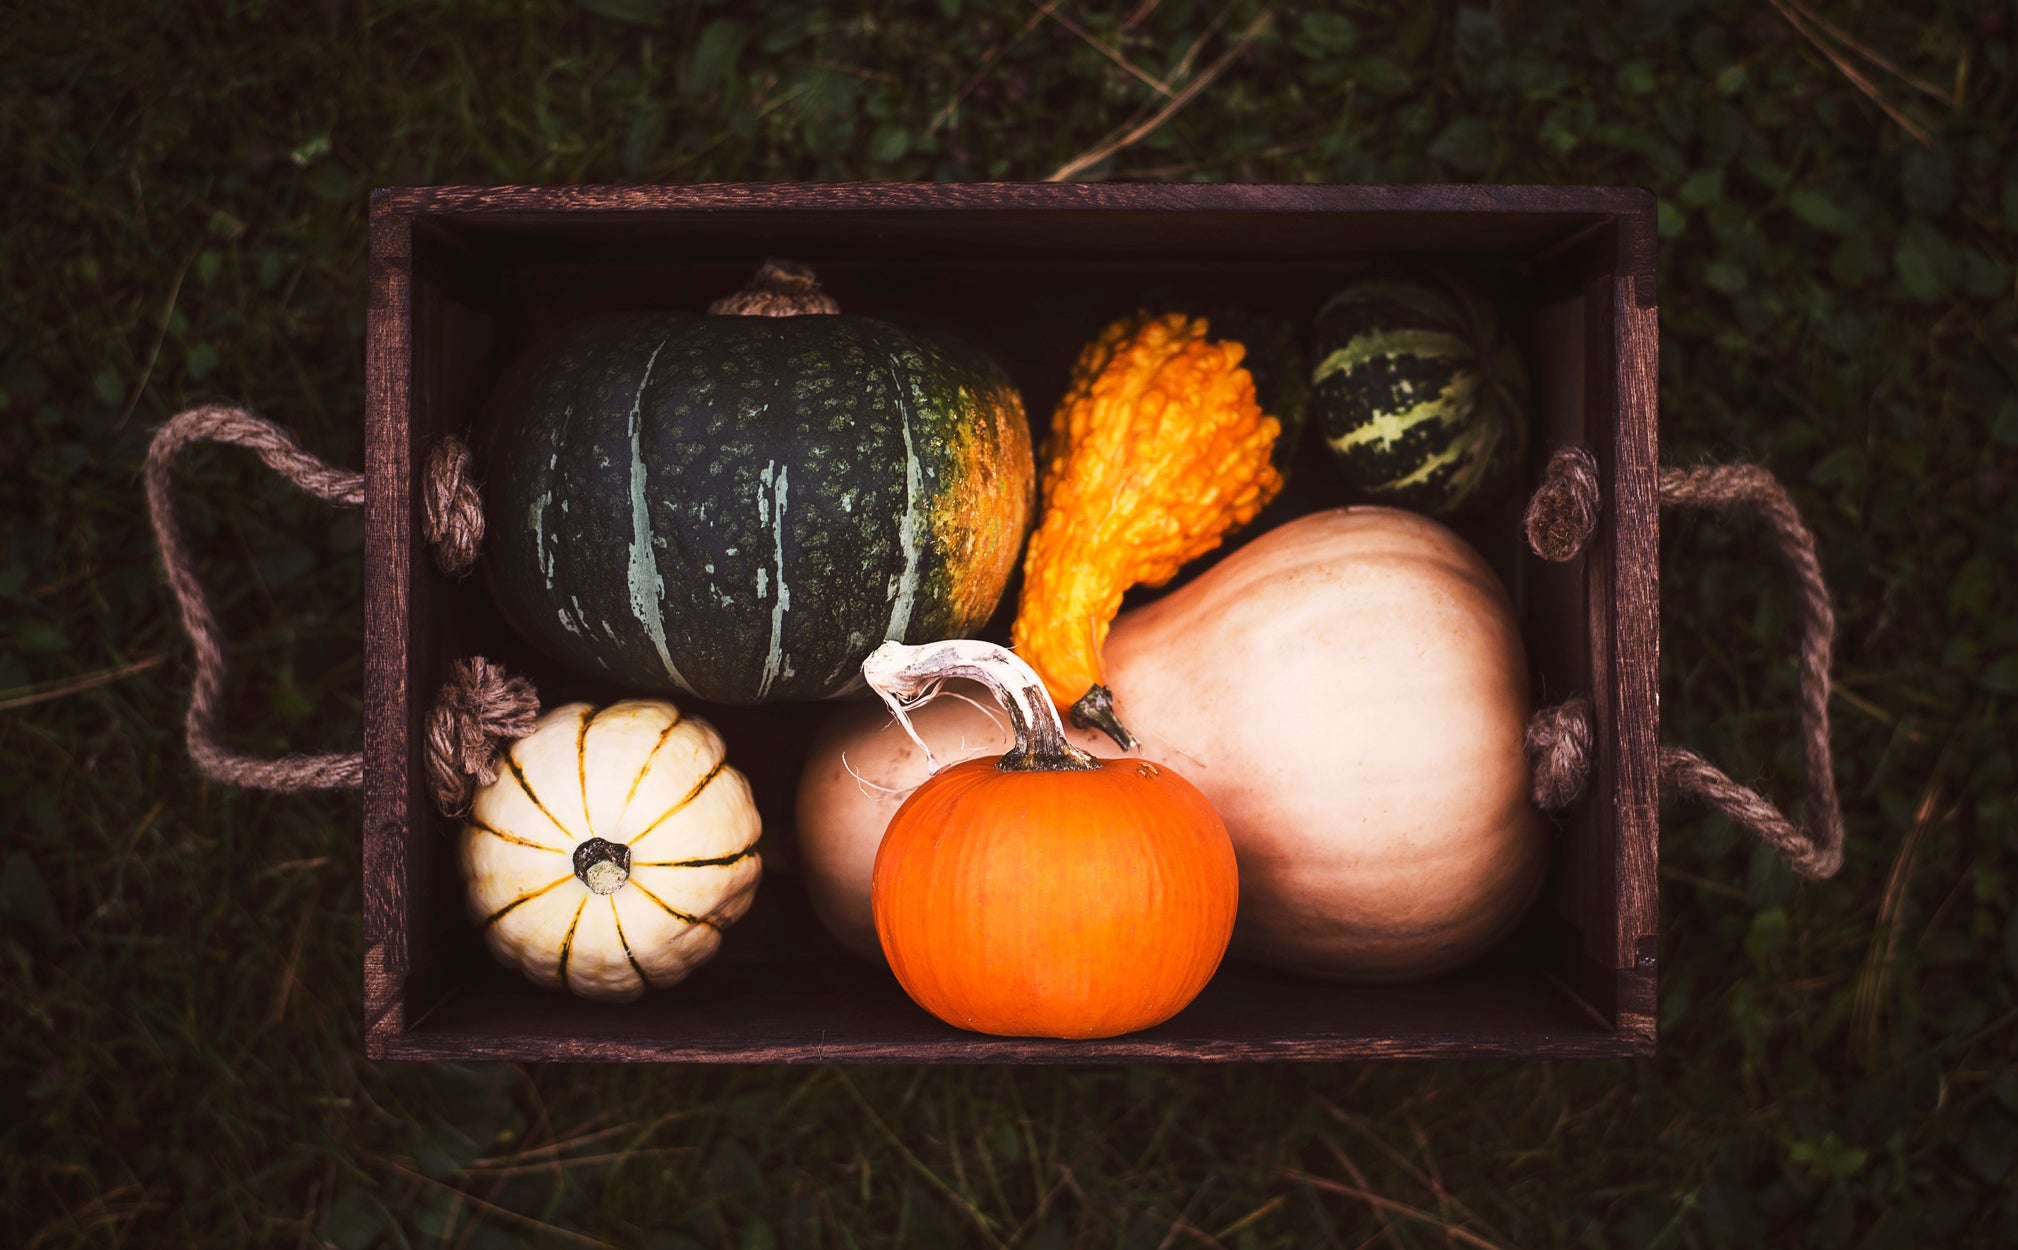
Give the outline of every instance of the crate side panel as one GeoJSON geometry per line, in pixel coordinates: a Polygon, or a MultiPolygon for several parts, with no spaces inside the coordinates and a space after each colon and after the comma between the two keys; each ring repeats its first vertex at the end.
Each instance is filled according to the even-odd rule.
{"type": "MultiPolygon", "coordinates": [[[[425,492],[432,457],[450,435],[467,438],[469,411],[489,369],[494,336],[484,288],[458,251],[435,231],[416,228],[413,250],[410,415],[410,444],[419,492],[425,492]]],[[[416,750],[417,795],[410,813],[406,899],[411,949],[405,993],[409,1019],[416,1018],[457,984],[459,966],[441,958],[450,932],[462,923],[462,893],[455,858],[455,825],[437,811],[416,750]]],[[[409,642],[411,732],[416,743],[424,741],[425,717],[456,659],[487,654],[471,625],[468,596],[459,589],[461,581],[444,573],[420,525],[416,522],[408,558],[410,598],[415,606],[409,642]]],[[[416,494],[416,521],[426,502],[416,494]]]]}
{"type": "Polygon", "coordinates": [[[365,567],[364,813],[362,886],[367,1047],[374,1054],[403,1026],[402,991],[409,958],[406,891],[409,819],[415,805],[409,671],[411,604],[409,594],[412,504],[411,456],[407,429],[411,370],[410,305],[410,219],[379,198],[373,204],[370,228],[370,285],[367,317],[365,567]]]}
{"type": "Polygon", "coordinates": [[[1636,297],[1636,279],[1622,277],[1616,282],[1614,303],[1617,317],[1616,392],[1612,507],[1616,515],[1613,633],[1616,766],[1612,796],[1617,842],[1617,931],[1613,966],[1621,970],[1618,1007],[1621,1029],[1653,1038],[1658,947],[1659,500],[1657,459],[1658,314],[1655,306],[1636,297]]]}

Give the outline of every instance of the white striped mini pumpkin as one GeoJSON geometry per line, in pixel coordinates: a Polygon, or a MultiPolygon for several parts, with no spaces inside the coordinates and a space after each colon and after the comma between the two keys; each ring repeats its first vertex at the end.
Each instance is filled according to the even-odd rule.
{"type": "Polygon", "coordinates": [[[597,709],[581,702],[556,707],[542,716],[533,733],[498,753],[496,782],[479,790],[461,833],[460,854],[471,915],[495,955],[537,984],[594,999],[626,1002],[653,988],[675,984],[717,951],[722,928],[742,915],[753,901],[762,866],[754,847],[761,825],[746,779],[726,763],[723,742],[714,728],[662,700],[630,700],[597,709]]]}

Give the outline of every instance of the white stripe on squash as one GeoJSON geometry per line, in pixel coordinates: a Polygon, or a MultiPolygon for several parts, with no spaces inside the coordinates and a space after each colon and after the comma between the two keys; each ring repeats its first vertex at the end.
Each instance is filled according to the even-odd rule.
{"type": "MultiPolygon", "coordinates": [[[[770,643],[757,694],[760,700],[767,696],[784,663],[782,648],[782,635],[784,620],[790,604],[790,592],[786,584],[784,550],[782,530],[787,504],[787,466],[777,467],[774,480],[772,476],[772,465],[767,464],[759,491],[760,518],[765,511],[762,487],[764,483],[771,484],[775,498],[769,510],[774,542],[776,594],[773,605],[770,643]]],[[[759,596],[763,594],[763,570],[759,569],[759,596]]]]}
{"type": "Polygon", "coordinates": [[[893,579],[889,592],[894,598],[892,613],[884,634],[885,639],[902,641],[908,630],[918,583],[920,505],[923,492],[922,475],[913,440],[909,411],[904,402],[902,387],[893,362],[889,368],[893,399],[898,407],[905,457],[906,509],[900,524],[898,538],[904,561],[902,572],[893,579]]]}
{"type": "Polygon", "coordinates": [[[1393,329],[1368,332],[1354,337],[1343,346],[1327,354],[1319,364],[1312,377],[1313,386],[1335,374],[1349,371],[1378,358],[1406,355],[1433,359],[1464,358],[1471,354],[1471,349],[1460,337],[1447,331],[1423,329],[1393,329]]]}
{"type": "Polygon", "coordinates": [[[662,602],[664,583],[653,548],[640,431],[642,401],[654,364],[667,342],[663,339],[648,359],[629,414],[630,475],[629,479],[633,533],[629,551],[627,578],[631,610],[655,646],[668,677],[683,691],[696,693],[677,668],[670,653],[664,623],[662,602]]]}
{"type": "Polygon", "coordinates": [[[1370,420],[1338,437],[1327,439],[1327,443],[1336,450],[1343,451],[1370,444],[1391,445],[1427,421],[1434,420],[1445,426],[1459,425],[1469,420],[1480,387],[1481,377],[1475,370],[1456,371],[1436,396],[1402,410],[1375,414],[1370,420]]]}

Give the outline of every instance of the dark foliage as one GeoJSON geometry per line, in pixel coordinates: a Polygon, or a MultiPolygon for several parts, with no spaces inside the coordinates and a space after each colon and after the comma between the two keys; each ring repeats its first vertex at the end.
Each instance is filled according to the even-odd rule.
{"type": "MultiPolygon", "coordinates": [[[[358,3],[103,1],[15,8],[0,52],[0,726],[0,1176],[0,1243],[41,1248],[100,1245],[1124,1246],[1948,1246],[2005,1244],[2018,1224],[2018,802],[2018,155],[2013,13],[2005,3],[1699,3],[1277,6],[1136,2],[694,5],[658,0],[358,3]],[[1673,463],[1758,458],[1788,481],[1818,534],[1841,607],[1837,752],[1849,822],[1849,860],[1837,880],[1804,886],[1726,823],[1672,810],[1665,825],[1661,1058],[1647,1063],[1084,1070],[649,1070],[374,1066],[360,1058],[357,800],[220,792],[194,779],[178,740],[187,661],[146,535],[138,471],[150,428],[188,403],[230,399],[281,419],[337,463],[359,463],[366,189],[396,182],[1042,177],[1064,166],[1083,178],[1575,182],[1649,185],[1661,194],[1662,452],[1673,463]],[[1102,149],[1209,74],[1184,106],[1105,158],[1102,149]]],[[[359,722],[360,523],[297,498],[244,457],[193,456],[186,514],[237,649],[229,721],[245,749],[341,749],[359,722]]],[[[1674,519],[1664,551],[1664,732],[1784,794],[1798,793],[1788,592],[1756,534],[1717,520],[1674,519]]]]}

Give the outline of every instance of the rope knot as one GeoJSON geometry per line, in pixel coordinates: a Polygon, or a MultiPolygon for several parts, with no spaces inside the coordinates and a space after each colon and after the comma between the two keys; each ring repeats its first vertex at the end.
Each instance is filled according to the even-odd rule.
{"type": "Polygon", "coordinates": [[[1601,506],[1597,464],[1591,453],[1581,446],[1570,445],[1555,449],[1545,467],[1542,482],[1535,492],[1525,512],[1524,523],[1530,546],[1539,557],[1555,563],[1567,563],[1583,551],[1597,527],[1601,506]]]}
{"type": "Polygon", "coordinates": [[[485,530],[482,501],[471,475],[472,456],[466,444],[459,438],[450,434],[435,446],[428,456],[423,483],[423,532],[443,573],[457,577],[468,575],[478,555],[485,530]]]}
{"type": "Polygon", "coordinates": [[[1531,794],[1535,805],[1545,811],[1560,813],[1570,808],[1582,794],[1592,769],[1592,703],[1579,694],[1557,705],[1537,710],[1528,723],[1523,743],[1531,774],[1531,794]]]}
{"type": "Polygon", "coordinates": [[[446,815],[459,815],[467,811],[477,787],[491,784],[497,779],[496,760],[501,743],[530,735],[539,716],[538,696],[529,679],[507,675],[503,668],[480,656],[456,661],[427,715],[426,736],[428,779],[437,805],[446,815]]]}

